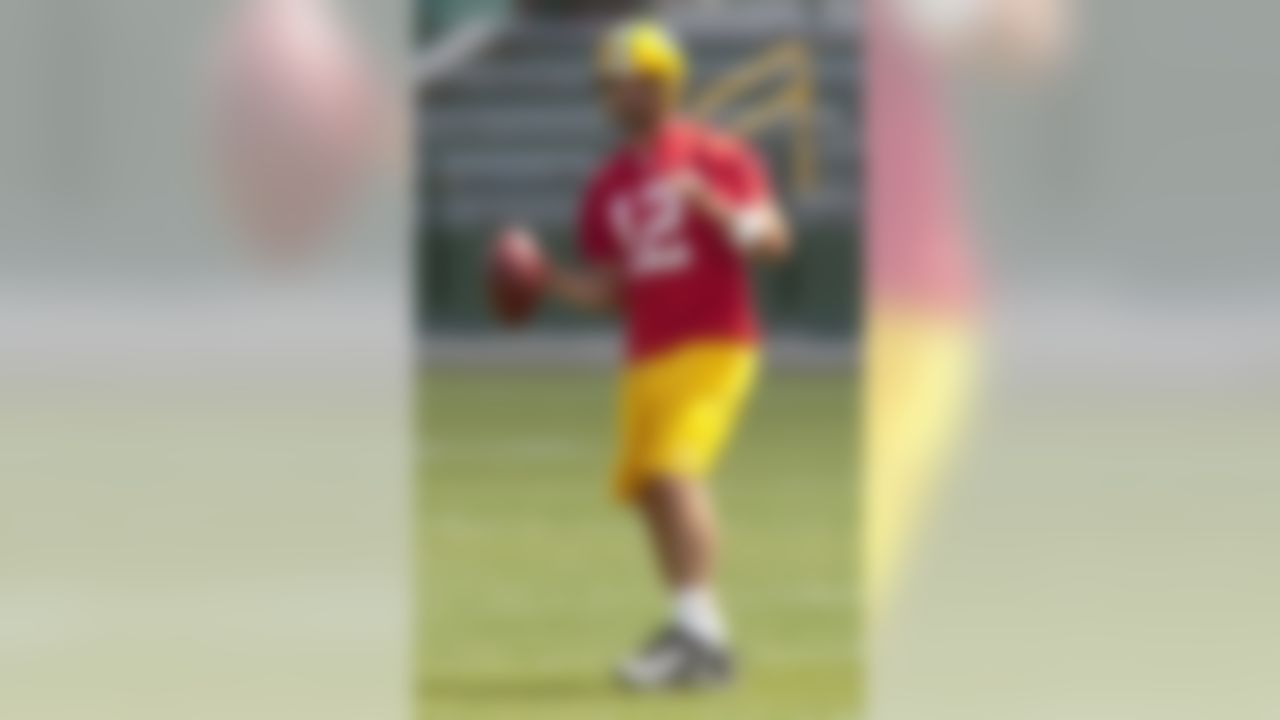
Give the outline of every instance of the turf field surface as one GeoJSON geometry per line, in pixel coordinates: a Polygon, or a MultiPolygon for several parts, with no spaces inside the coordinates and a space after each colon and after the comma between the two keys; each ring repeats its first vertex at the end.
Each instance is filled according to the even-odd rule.
{"type": "Polygon", "coordinates": [[[854,493],[850,483],[852,393],[849,375],[768,373],[717,479],[726,532],[724,591],[744,669],[739,688],[713,696],[633,697],[616,689],[609,678],[611,665],[655,628],[666,609],[641,534],[629,512],[610,501],[607,482],[614,443],[614,378],[609,372],[524,374],[436,370],[425,374],[421,402],[422,458],[418,509],[420,581],[419,693],[422,717],[431,720],[823,720],[854,717],[860,692],[852,582],[854,493]]]}

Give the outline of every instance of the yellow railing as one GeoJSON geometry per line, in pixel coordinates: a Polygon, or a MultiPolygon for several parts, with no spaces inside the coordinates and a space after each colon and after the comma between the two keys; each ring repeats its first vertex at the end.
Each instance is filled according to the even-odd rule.
{"type": "Polygon", "coordinates": [[[820,174],[817,126],[817,95],[814,59],[809,48],[801,42],[787,41],[776,45],[714,80],[692,103],[692,113],[697,117],[717,121],[731,130],[750,136],[784,123],[793,130],[790,162],[791,183],[796,190],[806,192],[816,189],[820,182],[820,174]],[[722,117],[726,110],[758,90],[768,82],[783,80],[775,93],[747,104],[731,117],[722,117]]]}

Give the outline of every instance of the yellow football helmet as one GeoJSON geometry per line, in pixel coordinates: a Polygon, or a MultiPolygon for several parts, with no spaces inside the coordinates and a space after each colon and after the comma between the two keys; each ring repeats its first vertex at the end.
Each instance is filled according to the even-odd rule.
{"type": "Polygon", "coordinates": [[[631,20],[620,23],[606,34],[600,46],[597,57],[597,72],[602,79],[644,76],[658,78],[674,92],[679,92],[684,84],[687,72],[687,60],[679,42],[671,32],[659,22],[648,20],[631,20]]]}

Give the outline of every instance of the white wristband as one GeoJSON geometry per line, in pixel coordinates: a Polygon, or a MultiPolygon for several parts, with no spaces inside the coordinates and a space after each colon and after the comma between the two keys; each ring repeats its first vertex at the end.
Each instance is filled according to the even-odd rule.
{"type": "Polygon", "coordinates": [[[766,238],[772,222],[772,211],[767,205],[757,205],[740,211],[734,216],[730,232],[730,238],[736,247],[744,253],[753,250],[766,238]]]}

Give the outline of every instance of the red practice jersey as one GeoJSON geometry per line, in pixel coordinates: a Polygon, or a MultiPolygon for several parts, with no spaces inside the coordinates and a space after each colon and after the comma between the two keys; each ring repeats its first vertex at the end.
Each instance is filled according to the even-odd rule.
{"type": "Polygon", "coordinates": [[[746,209],[772,199],[771,185],[758,154],[742,141],[691,121],[672,121],[644,146],[625,146],[606,161],[591,182],[581,208],[579,238],[582,253],[590,264],[611,266],[620,276],[629,361],[641,360],[693,340],[719,340],[755,345],[759,334],[747,262],[719,228],[686,205],[671,180],[677,174],[692,171],[719,194],[746,209]]]}

